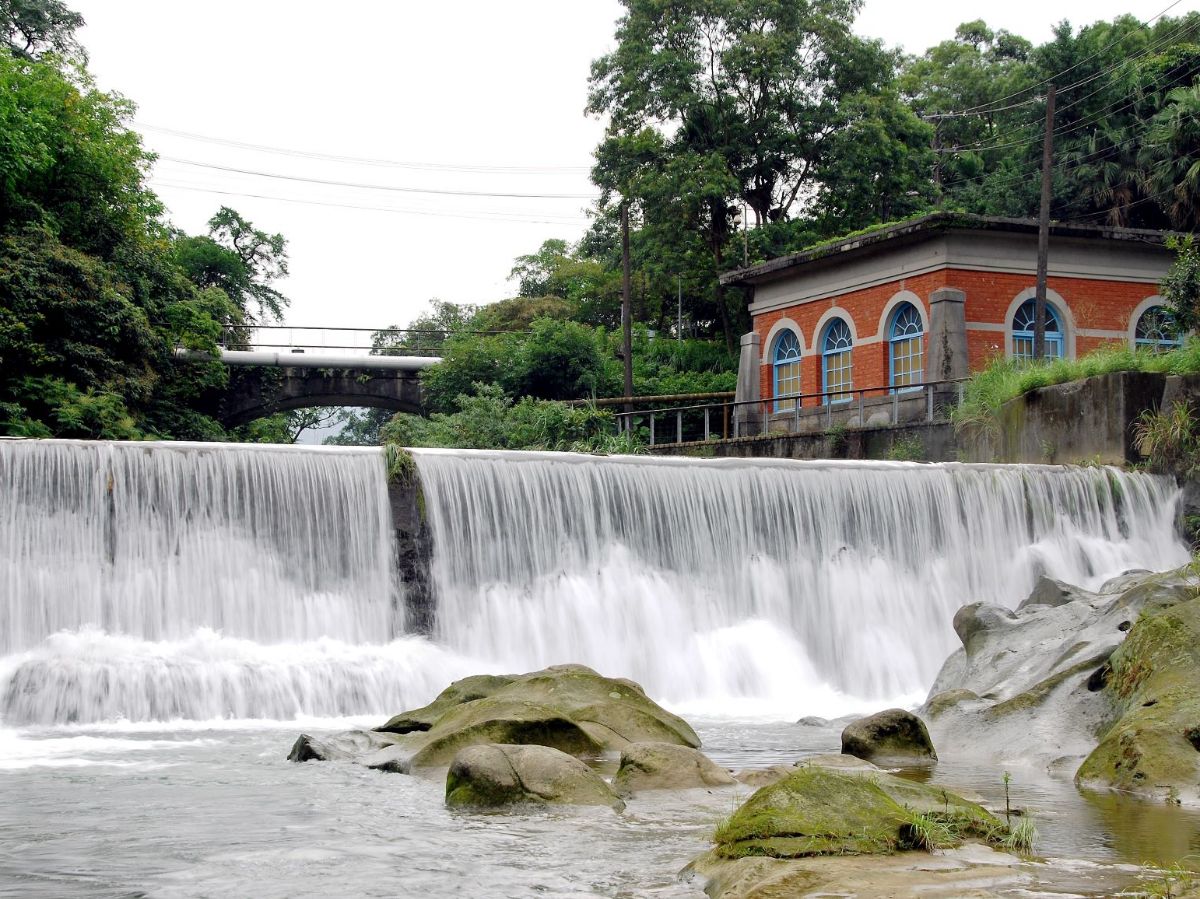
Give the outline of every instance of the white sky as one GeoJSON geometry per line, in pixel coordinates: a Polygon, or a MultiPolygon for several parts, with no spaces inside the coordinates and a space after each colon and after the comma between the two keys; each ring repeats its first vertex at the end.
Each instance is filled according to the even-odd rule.
{"type": "MultiPolygon", "coordinates": [[[[511,296],[515,286],[506,279],[516,256],[532,252],[549,236],[576,240],[584,231],[586,200],[571,197],[595,192],[586,176],[603,124],[584,115],[590,61],[610,49],[620,8],[616,0],[463,0],[441,3],[286,0],[207,0],[203,3],[156,0],[68,0],[89,23],[81,35],[99,85],[135,100],[146,145],[160,155],[152,181],[176,225],[196,234],[220,205],[231,205],[263,229],[283,232],[289,241],[291,276],[279,286],[292,300],[288,324],[375,327],[408,323],[432,298],[479,303],[511,296]],[[422,168],[342,162],[258,151],[172,135],[161,129],[309,153],[428,165],[422,168]],[[391,191],[303,183],[196,167],[175,160],[308,178],[405,188],[391,191]],[[567,196],[563,198],[496,198],[412,193],[411,189],[567,196]]],[[[951,36],[958,23],[978,18],[1041,43],[1064,17],[1077,25],[1130,12],[1153,17],[1171,0],[1135,9],[1130,0],[902,2],[898,0],[867,0],[856,30],[915,53],[951,36]]],[[[1170,14],[1200,9],[1200,0],[1180,0],[1170,14]]]]}

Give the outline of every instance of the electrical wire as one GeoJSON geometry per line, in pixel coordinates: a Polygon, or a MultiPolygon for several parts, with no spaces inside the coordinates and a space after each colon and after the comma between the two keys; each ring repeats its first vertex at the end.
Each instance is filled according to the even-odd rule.
{"type": "Polygon", "coordinates": [[[497,212],[493,213],[479,212],[473,214],[395,207],[354,204],[224,190],[217,188],[158,180],[158,185],[166,188],[226,196],[242,197],[295,204],[354,210],[374,211],[408,215],[450,218],[507,223],[527,223],[549,225],[579,225],[587,223],[591,220],[584,217],[571,218],[565,217],[528,217],[522,214],[497,212]]]}
{"type": "Polygon", "coordinates": [[[142,129],[190,140],[264,153],[349,164],[465,174],[550,175],[569,174],[589,174],[590,168],[586,166],[519,166],[417,162],[332,154],[279,147],[205,135],[134,121],[135,126],[142,129]]]}
{"type": "Polygon", "coordinates": [[[600,194],[572,194],[481,191],[408,187],[351,182],[280,174],[179,158],[161,155],[162,160],[187,166],[271,179],[332,186],[393,192],[447,196],[485,197],[494,198],[595,200],[600,194]]]}

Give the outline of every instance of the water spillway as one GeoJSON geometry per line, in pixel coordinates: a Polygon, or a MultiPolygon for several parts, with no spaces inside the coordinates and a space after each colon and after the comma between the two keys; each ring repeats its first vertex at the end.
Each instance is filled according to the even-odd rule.
{"type": "Polygon", "coordinates": [[[638,681],[670,704],[781,713],[836,711],[839,703],[893,701],[921,693],[956,642],[949,621],[960,604],[982,600],[1015,606],[1041,573],[1088,587],[1129,568],[1165,569],[1187,560],[1173,529],[1175,487],[1164,480],[1105,469],[722,460],[700,461],[530,453],[419,451],[415,453],[434,550],[431,571],[436,627],[431,639],[406,632],[383,456],[378,450],[0,440],[0,724],[387,714],[425,701],[451,678],[485,670],[525,670],[571,660],[638,681]]]}

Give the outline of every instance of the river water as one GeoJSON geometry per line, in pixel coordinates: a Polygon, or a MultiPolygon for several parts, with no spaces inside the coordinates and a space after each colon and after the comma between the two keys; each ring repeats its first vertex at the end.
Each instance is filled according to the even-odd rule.
{"type": "MultiPolygon", "coordinates": [[[[417,453],[434,547],[436,627],[430,639],[407,632],[403,584],[395,582],[384,458],[377,450],[0,440],[0,894],[51,896],[421,895],[426,896],[698,896],[675,875],[738,801],[729,792],[633,801],[625,815],[587,811],[475,816],[446,811],[438,781],[371,772],[346,764],[291,765],[283,760],[295,735],[380,720],[425,702],[457,676],[575,661],[644,683],[648,693],[695,722],[710,756],[733,767],[767,765],[838,748],[836,729],[797,727],[800,715],[836,716],[919,702],[955,641],[949,619],[965,601],[1020,602],[1041,572],[1089,588],[1129,568],[1167,569],[1188,558],[1173,532],[1174,487],[1154,478],[1106,470],[1038,467],[673,460],[524,453],[417,453]]],[[[1197,849],[1197,821],[1183,812],[1081,795],[1014,760],[1018,800],[1036,809],[1046,854],[1071,859],[1082,891],[1101,865],[1177,859],[1197,849]]],[[[947,759],[934,776],[997,801],[1001,784],[993,763],[947,759]]]]}

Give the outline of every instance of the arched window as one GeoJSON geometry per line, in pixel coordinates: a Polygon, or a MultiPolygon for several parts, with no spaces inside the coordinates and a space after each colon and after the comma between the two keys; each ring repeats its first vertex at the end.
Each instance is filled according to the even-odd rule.
{"type": "Polygon", "coordinates": [[[1135,347],[1140,348],[1145,347],[1158,352],[1174,349],[1182,344],[1178,328],[1172,315],[1164,306],[1156,305],[1146,309],[1138,319],[1135,329],[1135,347]]]}
{"type": "MultiPolygon", "coordinates": [[[[1034,356],[1034,336],[1036,305],[1034,299],[1029,299],[1019,307],[1013,318],[1013,338],[1012,355],[1014,359],[1032,360],[1034,356]]],[[[1064,354],[1064,336],[1059,314],[1051,303],[1046,302],[1045,340],[1045,358],[1062,358],[1064,354]]]]}
{"type": "Polygon", "coordinates": [[[889,336],[889,360],[890,386],[894,389],[910,388],[922,384],[923,370],[923,325],[921,317],[915,306],[907,302],[900,305],[893,316],[889,336]]]}
{"type": "Polygon", "coordinates": [[[835,319],[827,326],[822,343],[822,360],[824,403],[848,402],[851,398],[849,393],[840,393],[852,389],[852,366],[851,357],[853,340],[849,327],[843,319],[835,319]]]}
{"type": "MultiPolygon", "coordinates": [[[[795,333],[789,329],[781,332],[776,340],[772,357],[773,367],[773,387],[772,396],[777,398],[801,393],[801,350],[799,341],[795,333]]],[[[794,410],[797,402],[796,397],[788,399],[776,399],[774,406],[775,412],[794,410]]]]}

